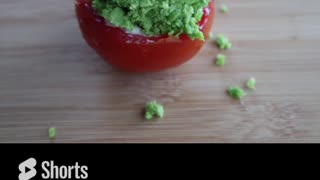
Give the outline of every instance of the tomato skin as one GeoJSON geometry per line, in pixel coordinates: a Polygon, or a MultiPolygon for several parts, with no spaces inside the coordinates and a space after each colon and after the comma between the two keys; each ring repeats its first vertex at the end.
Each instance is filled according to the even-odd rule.
{"type": "MultiPolygon", "coordinates": [[[[76,0],[76,13],[82,34],[87,43],[105,60],[114,67],[131,72],[154,72],[177,66],[184,63],[193,57],[201,48],[205,42],[198,39],[192,40],[186,35],[182,35],[178,38],[165,36],[147,37],[137,34],[131,34],[126,32],[120,28],[111,26],[107,24],[103,17],[100,16],[95,13],[91,5],[91,0],[76,0]]],[[[211,0],[210,4],[204,10],[204,14],[201,21],[199,23],[200,29],[204,34],[207,39],[214,19],[214,0],[211,0]]]]}

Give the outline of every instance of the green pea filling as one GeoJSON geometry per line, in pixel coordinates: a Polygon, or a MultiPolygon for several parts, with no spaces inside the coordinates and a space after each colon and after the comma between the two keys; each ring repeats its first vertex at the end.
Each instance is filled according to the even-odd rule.
{"type": "Polygon", "coordinates": [[[145,35],[150,36],[162,35],[167,34],[171,36],[178,36],[181,34],[187,34],[192,40],[197,39],[204,40],[204,35],[199,29],[198,23],[201,19],[203,14],[203,9],[209,4],[210,0],[93,0],[93,7],[97,13],[114,25],[125,29],[131,31],[136,27],[140,28],[145,35]]]}

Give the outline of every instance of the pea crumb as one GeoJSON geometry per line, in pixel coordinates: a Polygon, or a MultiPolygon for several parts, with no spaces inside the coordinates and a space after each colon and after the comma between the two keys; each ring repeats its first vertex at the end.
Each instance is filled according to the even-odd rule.
{"type": "Polygon", "coordinates": [[[225,4],[224,4],[220,6],[220,12],[224,13],[228,13],[229,11],[228,5],[227,7],[225,4]]]}
{"type": "Polygon", "coordinates": [[[232,47],[232,44],[226,36],[222,34],[220,34],[216,37],[215,42],[219,48],[220,49],[224,50],[229,49],[232,47]]]}
{"type": "Polygon", "coordinates": [[[213,33],[209,33],[209,34],[208,38],[211,39],[213,39],[214,35],[213,37],[213,33]]]}
{"type": "Polygon", "coordinates": [[[216,65],[219,66],[224,66],[226,62],[226,56],[222,54],[218,54],[216,58],[216,65]]]}
{"type": "Polygon", "coordinates": [[[253,77],[251,77],[246,83],[247,88],[253,90],[257,89],[256,88],[256,79],[253,77]]]}
{"type": "Polygon", "coordinates": [[[55,139],[56,135],[56,128],[52,127],[48,129],[48,133],[49,139],[55,139]]]}
{"type": "Polygon", "coordinates": [[[235,99],[240,99],[246,96],[247,95],[245,91],[241,88],[237,86],[233,86],[235,87],[229,87],[227,91],[230,96],[235,99]]]}
{"type": "Polygon", "coordinates": [[[145,119],[149,120],[153,119],[156,115],[156,117],[163,118],[164,116],[164,110],[163,106],[155,101],[151,101],[147,103],[145,109],[145,119]]]}

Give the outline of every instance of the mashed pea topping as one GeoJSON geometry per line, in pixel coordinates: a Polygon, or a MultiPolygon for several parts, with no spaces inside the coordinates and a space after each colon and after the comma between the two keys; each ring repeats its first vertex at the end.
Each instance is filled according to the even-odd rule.
{"type": "Polygon", "coordinates": [[[210,0],[93,0],[93,7],[97,13],[114,25],[125,29],[131,31],[136,27],[140,28],[145,35],[150,36],[162,35],[167,34],[171,36],[183,34],[187,34],[192,39],[197,39],[204,40],[204,34],[199,30],[199,26],[197,23],[201,20],[203,13],[203,8],[207,6],[210,0]]]}

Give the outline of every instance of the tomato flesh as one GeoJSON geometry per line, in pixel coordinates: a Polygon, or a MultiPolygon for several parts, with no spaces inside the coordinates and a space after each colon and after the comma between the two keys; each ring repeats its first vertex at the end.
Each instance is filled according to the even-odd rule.
{"type": "MultiPolygon", "coordinates": [[[[129,33],[120,28],[109,25],[101,16],[97,15],[92,7],[91,0],[76,0],[76,13],[82,34],[87,43],[105,60],[110,64],[119,69],[132,72],[153,72],[162,70],[180,65],[192,58],[201,48],[205,42],[198,39],[192,40],[186,35],[182,35],[178,38],[166,36],[168,35],[151,37],[147,37],[143,35],[129,33]]],[[[214,17],[214,0],[212,0],[206,8],[204,8],[204,14],[199,24],[200,29],[204,34],[206,38],[210,32],[214,17]]]]}

